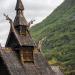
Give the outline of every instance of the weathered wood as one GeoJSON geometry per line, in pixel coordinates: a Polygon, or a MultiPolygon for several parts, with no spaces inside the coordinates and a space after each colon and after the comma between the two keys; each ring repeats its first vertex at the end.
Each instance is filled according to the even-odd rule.
{"type": "Polygon", "coordinates": [[[43,55],[42,57],[42,55],[39,51],[38,53],[34,53],[34,59],[35,65],[36,65],[38,69],[41,74],[42,75],[55,75],[55,73],[49,66],[47,61],[43,55]]]}
{"type": "Polygon", "coordinates": [[[44,57],[42,55],[40,51],[39,49],[39,51],[37,50],[38,48],[37,49],[34,41],[33,41],[29,31],[28,28],[28,24],[24,16],[23,15],[23,10],[24,10],[21,0],[17,0],[16,11],[16,16],[13,24],[12,20],[9,18],[9,17],[5,15],[7,19],[7,21],[8,19],[11,25],[10,31],[6,44],[5,48],[0,48],[0,53],[1,57],[3,60],[6,66],[9,73],[9,75],[55,75],[54,71],[50,68],[52,67],[49,67],[48,63],[44,57]],[[8,48],[9,47],[11,48],[8,48]]]}
{"type": "Polygon", "coordinates": [[[25,72],[25,71],[22,65],[19,61],[17,57],[16,56],[15,52],[10,49],[9,48],[9,52],[8,49],[4,48],[6,49],[0,49],[0,52],[1,56],[5,63],[10,73],[10,75],[27,75],[25,72]]]}
{"type": "Polygon", "coordinates": [[[10,73],[10,75],[55,75],[55,74],[52,69],[51,69],[46,61],[43,56],[39,53],[34,53],[34,63],[29,63],[21,64],[21,63],[15,53],[15,52],[10,49],[0,49],[0,52],[1,56],[3,59],[10,73]]]}
{"type": "Polygon", "coordinates": [[[36,67],[35,64],[31,63],[26,63],[25,65],[24,63],[24,67],[25,69],[27,74],[30,75],[41,75],[39,71],[36,67]]]}

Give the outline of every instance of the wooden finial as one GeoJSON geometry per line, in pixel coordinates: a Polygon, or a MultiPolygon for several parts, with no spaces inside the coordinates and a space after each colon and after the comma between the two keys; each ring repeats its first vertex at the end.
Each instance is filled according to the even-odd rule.
{"type": "Polygon", "coordinates": [[[30,27],[31,23],[32,25],[35,20],[32,20],[28,23],[28,27],[30,27]]]}
{"type": "Polygon", "coordinates": [[[12,20],[7,16],[9,15],[4,14],[4,15],[6,18],[6,20],[12,20]]]}

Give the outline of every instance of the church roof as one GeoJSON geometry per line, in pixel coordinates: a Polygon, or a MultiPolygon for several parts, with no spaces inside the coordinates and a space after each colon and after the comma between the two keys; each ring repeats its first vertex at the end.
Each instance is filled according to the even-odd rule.
{"type": "Polygon", "coordinates": [[[8,46],[9,47],[10,44],[12,44],[12,42],[10,43],[11,38],[16,45],[20,45],[20,46],[35,46],[35,42],[33,40],[28,30],[28,34],[26,36],[24,35],[20,35],[15,28],[12,22],[11,28],[10,28],[10,32],[6,43],[6,48],[8,46]],[[17,39],[14,41],[14,39],[17,39]],[[18,41],[15,43],[15,41],[18,41]],[[13,35],[12,35],[13,34],[13,35]],[[12,35],[12,36],[11,35],[12,35]],[[14,37],[13,37],[14,36],[14,37]]]}
{"type": "Polygon", "coordinates": [[[23,14],[24,7],[21,0],[17,0],[16,9],[16,16],[14,22],[15,26],[24,25],[24,26],[28,26],[28,24],[23,14]]]}
{"type": "MultiPolygon", "coordinates": [[[[19,62],[18,57],[17,57],[15,52],[10,48],[0,48],[0,56],[4,62],[6,64],[3,66],[6,66],[9,73],[8,75],[27,75],[21,63],[19,62]]],[[[6,70],[2,68],[2,69],[0,67],[0,75],[2,75],[1,71],[1,70],[6,70]]],[[[7,72],[4,74],[3,75],[7,75],[7,72]]],[[[1,62],[0,64],[2,64],[1,62]]]]}
{"type": "MultiPolygon", "coordinates": [[[[18,58],[18,56],[17,56],[15,51],[10,48],[0,48],[0,56],[3,60],[5,64],[5,66],[6,66],[9,73],[9,75],[58,75],[56,74],[55,73],[51,68],[51,66],[50,68],[47,62],[43,56],[42,57],[41,53],[37,52],[36,54],[34,51],[34,63],[28,63],[22,64],[18,58]]],[[[0,73],[1,75],[1,71],[0,73]]],[[[1,63],[0,62],[0,64],[1,64],[1,63]]],[[[0,70],[1,70],[1,69],[0,68],[0,70]]]]}
{"type": "Polygon", "coordinates": [[[16,15],[14,22],[15,26],[21,25],[28,26],[28,24],[23,14],[19,14],[21,15],[16,15]]]}
{"type": "Polygon", "coordinates": [[[19,10],[24,10],[24,7],[21,0],[17,0],[16,8],[14,9],[19,10]]]}
{"type": "Polygon", "coordinates": [[[21,46],[35,46],[35,44],[30,34],[31,33],[27,34],[26,36],[22,35],[18,35],[19,42],[21,46]]]}

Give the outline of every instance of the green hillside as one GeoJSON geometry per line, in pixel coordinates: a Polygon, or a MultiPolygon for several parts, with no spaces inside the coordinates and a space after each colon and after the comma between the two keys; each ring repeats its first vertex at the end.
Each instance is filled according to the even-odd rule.
{"type": "Polygon", "coordinates": [[[32,35],[35,40],[38,41],[44,39],[43,43],[42,44],[42,50],[44,54],[49,61],[49,63],[54,64],[62,65],[61,68],[62,69],[65,71],[65,75],[75,75],[75,0],[66,0],[56,9],[55,10],[55,11],[44,20],[40,23],[35,26],[32,27],[31,30],[32,35]]]}

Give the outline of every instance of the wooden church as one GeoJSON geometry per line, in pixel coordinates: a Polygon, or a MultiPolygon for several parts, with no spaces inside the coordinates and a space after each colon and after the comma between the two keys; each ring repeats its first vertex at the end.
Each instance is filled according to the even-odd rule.
{"type": "Polygon", "coordinates": [[[30,25],[26,20],[23,14],[24,7],[21,0],[17,0],[16,9],[15,7],[16,12],[16,16],[14,20],[14,22],[7,16],[5,15],[7,20],[9,20],[10,26],[10,30],[7,41],[5,47],[6,48],[4,48],[0,46],[0,75],[55,75],[55,73],[48,64],[47,60],[45,58],[41,53],[42,52],[38,51],[36,44],[33,40],[30,33],[29,28],[30,25]]]}

